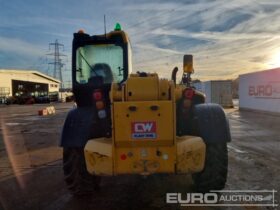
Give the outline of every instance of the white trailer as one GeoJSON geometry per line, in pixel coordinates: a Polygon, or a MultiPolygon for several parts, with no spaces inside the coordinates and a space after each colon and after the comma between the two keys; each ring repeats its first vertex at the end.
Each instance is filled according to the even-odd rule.
{"type": "Polygon", "coordinates": [[[213,80],[209,81],[206,81],[198,83],[195,83],[193,84],[196,89],[206,94],[206,103],[216,103],[221,105],[221,106],[229,108],[229,107],[233,107],[232,92],[232,81],[230,80],[213,80]]]}
{"type": "Polygon", "coordinates": [[[273,69],[245,74],[239,76],[239,105],[240,109],[245,109],[261,111],[277,113],[280,113],[280,68],[275,68],[277,69],[273,69]]]}

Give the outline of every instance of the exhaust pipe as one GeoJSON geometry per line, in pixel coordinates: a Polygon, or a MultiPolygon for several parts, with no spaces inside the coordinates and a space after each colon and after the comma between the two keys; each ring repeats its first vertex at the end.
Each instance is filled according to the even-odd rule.
{"type": "Polygon", "coordinates": [[[174,83],[176,87],[176,76],[178,71],[178,67],[175,67],[172,72],[172,74],[171,78],[174,82],[174,83]]]}

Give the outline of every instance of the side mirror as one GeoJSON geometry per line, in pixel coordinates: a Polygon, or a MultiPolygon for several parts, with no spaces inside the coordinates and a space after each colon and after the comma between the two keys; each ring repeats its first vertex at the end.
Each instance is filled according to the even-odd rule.
{"type": "Polygon", "coordinates": [[[183,67],[184,73],[188,73],[190,74],[194,72],[193,65],[193,55],[184,55],[183,60],[183,67]]]}

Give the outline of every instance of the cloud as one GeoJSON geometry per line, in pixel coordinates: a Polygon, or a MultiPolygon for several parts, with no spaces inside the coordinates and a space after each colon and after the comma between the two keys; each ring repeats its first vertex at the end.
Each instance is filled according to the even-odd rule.
{"type": "Polygon", "coordinates": [[[41,53],[40,47],[30,43],[25,42],[19,39],[16,39],[4,37],[0,37],[0,50],[3,52],[7,52],[16,54],[20,55],[31,56],[35,56],[41,53]]]}
{"type": "MultiPolygon", "coordinates": [[[[198,75],[207,78],[207,76],[221,78],[234,77],[243,72],[259,70],[266,68],[271,68],[268,64],[274,53],[280,50],[279,45],[279,37],[278,33],[280,24],[279,23],[280,14],[278,9],[280,5],[273,1],[266,4],[251,3],[240,1],[232,1],[231,3],[215,7],[215,3],[210,3],[197,8],[197,11],[204,11],[197,15],[192,12],[185,14],[185,17],[193,16],[194,18],[186,18],[185,25],[180,21],[176,22],[176,18],[172,24],[164,24],[160,27],[149,30],[144,35],[146,39],[140,39],[140,42],[144,43],[148,42],[152,44],[156,43],[157,38],[163,41],[168,36],[169,48],[176,49],[178,54],[191,53],[195,54],[195,62],[198,75]],[[193,41],[193,46],[186,46],[184,50],[184,44],[186,45],[188,40],[201,40],[201,44],[197,44],[193,41]],[[209,6],[210,9],[202,10],[209,6]],[[149,36],[153,37],[149,40],[149,36]]],[[[159,63],[160,58],[154,54],[156,65],[151,64],[152,57],[148,55],[149,63],[145,67],[155,71],[158,66],[165,63],[167,54],[171,55],[169,63],[173,61],[174,65],[183,66],[177,61],[182,59],[175,58],[173,53],[167,53],[162,56],[162,61],[159,63]]],[[[150,51],[159,51],[159,48],[166,48],[166,46],[154,45],[154,49],[150,49],[150,51]]],[[[162,66],[163,70],[158,70],[161,72],[165,71],[166,67],[162,66]]],[[[146,61],[142,58],[141,66],[146,61]]]]}
{"type": "Polygon", "coordinates": [[[107,31],[111,29],[116,22],[120,22],[123,27],[130,35],[133,49],[134,71],[141,70],[154,71],[165,77],[169,77],[173,66],[179,66],[182,70],[182,56],[187,53],[194,54],[196,76],[204,79],[236,77],[240,73],[276,67],[275,56],[280,50],[279,42],[280,20],[280,4],[278,0],[257,0],[251,1],[237,0],[229,1],[207,0],[181,0],[177,1],[159,0],[152,1],[144,0],[137,1],[119,0],[121,1],[106,0],[97,2],[88,0],[80,2],[72,0],[66,1],[61,0],[57,1],[53,0],[45,2],[30,0],[24,3],[19,0],[15,0],[18,3],[4,2],[0,25],[1,36],[0,41],[1,52],[0,59],[16,53],[20,59],[10,59],[5,65],[16,65],[21,60],[31,60],[35,56],[42,55],[50,42],[57,38],[66,45],[67,53],[71,54],[71,47],[72,33],[81,27],[92,34],[103,33],[103,15],[106,14],[107,24],[107,31]],[[16,43],[17,49],[8,43],[16,43]]]}
{"type": "Polygon", "coordinates": [[[4,37],[0,37],[0,68],[6,68],[10,69],[14,68],[19,69],[30,69],[35,69],[34,62],[40,57],[38,56],[42,56],[42,49],[41,51],[42,46],[40,46],[30,43],[23,41],[19,39],[4,37]]]}

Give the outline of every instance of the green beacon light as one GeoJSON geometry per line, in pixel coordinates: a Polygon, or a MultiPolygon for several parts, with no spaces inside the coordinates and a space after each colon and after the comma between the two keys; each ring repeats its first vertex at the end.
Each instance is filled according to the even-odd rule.
{"type": "Polygon", "coordinates": [[[120,31],[121,29],[121,25],[118,23],[116,23],[114,31],[115,30],[116,31],[120,31]]]}

